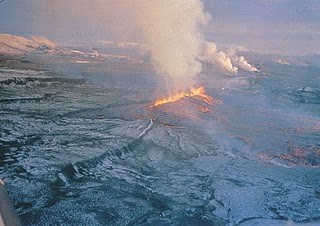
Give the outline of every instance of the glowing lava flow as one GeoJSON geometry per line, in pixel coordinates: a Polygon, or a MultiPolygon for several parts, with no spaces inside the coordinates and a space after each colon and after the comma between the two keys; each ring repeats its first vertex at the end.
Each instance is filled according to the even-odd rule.
{"type": "Polygon", "coordinates": [[[166,104],[175,102],[187,97],[199,97],[204,101],[209,104],[214,102],[218,103],[220,102],[216,100],[210,96],[205,93],[205,90],[203,86],[202,86],[198,88],[192,88],[190,91],[186,92],[182,92],[176,93],[165,98],[160,99],[156,100],[154,104],[152,105],[155,107],[166,104]]]}

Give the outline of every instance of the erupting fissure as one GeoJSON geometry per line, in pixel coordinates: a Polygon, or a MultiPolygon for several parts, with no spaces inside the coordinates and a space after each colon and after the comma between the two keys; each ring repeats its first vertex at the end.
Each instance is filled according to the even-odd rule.
{"type": "Polygon", "coordinates": [[[214,103],[220,103],[220,101],[216,100],[210,96],[205,93],[205,88],[203,86],[196,88],[192,88],[192,89],[188,91],[178,92],[167,97],[156,100],[154,104],[152,105],[155,107],[170,103],[173,103],[178,101],[182,99],[182,98],[193,97],[198,97],[205,102],[209,104],[214,103]]]}

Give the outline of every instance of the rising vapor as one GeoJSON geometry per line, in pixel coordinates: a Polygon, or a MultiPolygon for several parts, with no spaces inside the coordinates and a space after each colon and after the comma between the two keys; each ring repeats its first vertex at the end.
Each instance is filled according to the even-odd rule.
{"type": "MultiPolygon", "coordinates": [[[[121,41],[132,41],[144,43],[141,45],[126,45],[120,46],[125,48],[142,47],[149,52],[152,62],[157,73],[165,77],[169,91],[174,91],[184,89],[188,89],[193,85],[196,75],[200,73],[202,68],[202,63],[208,63],[216,65],[231,73],[236,74],[239,68],[249,71],[257,71],[257,68],[253,67],[243,56],[237,56],[236,51],[226,52],[217,49],[216,43],[210,42],[206,42],[202,31],[212,17],[204,10],[204,4],[202,0],[163,0],[159,1],[141,0],[137,1],[121,0],[98,0],[86,1],[70,0],[66,2],[63,0],[47,1],[48,6],[52,11],[49,16],[51,22],[59,24],[61,30],[65,25],[68,31],[80,17],[85,16],[88,24],[84,27],[92,27],[92,22],[96,23],[98,27],[105,27],[106,38],[121,41]],[[64,25],[61,23],[69,23],[64,25]]],[[[54,23],[50,27],[56,27],[54,23]]]]}
{"type": "Polygon", "coordinates": [[[249,51],[249,50],[243,47],[234,47],[236,48],[232,48],[227,51],[227,55],[232,61],[232,62],[240,68],[246,71],[253,72],[257,72],[259,71],[256,67],[252,65],[246,60],[244,56],[239,56],[237,55],[237,51],[246,52],[244,51],[249,51]]]}
{"type": "Polygon", "coordinates": [[[233,59],[235,63],[236,64],[241,68],[246,71],[253,72],[258,72],[259,70],[248,62],[245,58],[246,57],[242,56],[238,57],[236,54],[233,59]]]}
{"type": "Polygon", "coordinates": [[[238,72],[238,68],[233,66],[230,56],[229,58],[226,53],[222,51],[218,51],[216,44],[212,42],[207,42],[203,44],[202,52],[200,52],[199,58],[202,62],[209,63],[216,65],[218,65],[223,69],[224,69],[229,72],[233,73],[237,73],[238,72]]]}
{"type": "Polygon", "coordinates": [[[217,49],[217,45],[213,42],[206,42],[203,46],[202,51],[199,56],[199,58],[202,62],[217,65],[221,68],[230,73],[237,74],[240,67],[243,70],[251,72],[258,72],[259,70],[248,62],[245,58],[244,56],[238,56],[237,53],[238,50],[243,51],[249,51],[243,48],[233,48],[227,51],[228,52],[220,51],[217,49]]]}
{"type": "Polygon", "coordinates": [[[198,58],[200,52],[204,41],[204,37],[201,31],[204,25],[206,25],[211,17],[205,12],[203,3],[199,0],[178,0],[174,1],[170,0],[154,1],[142,0],[137,2],[138,8],[138,21],[141,26],[145,40],[149,46],[152,61],[158,73],[162,75],[168,76],[169,81],[173,86],[169,88],[179,89],[188,88],[197,74],[201,72],[202,65],[198,58]]]}
{"type": "Polygon", "coordinates": [[[152,61],[158,73],[168,77],[171,88],[178,89],[190,88],[196,75],[200,73],[202,68],[202,62],[218,65],[227,71],[236,74],[239,68],[247,71],[254,72],[259,70],[253,66],[242,56],[236,56],[236,49],[230,54],[218,50],[216,44],[212,42],[206,42],[201,29],[210,21],[211,17],[204,9],[204,3],[200,0],[178,0],[174,1],[170,0],[154,1],[142,0],[137,3],[138,9],[137,20],[143,32],[145,40],[149,48],[152,61]]]}

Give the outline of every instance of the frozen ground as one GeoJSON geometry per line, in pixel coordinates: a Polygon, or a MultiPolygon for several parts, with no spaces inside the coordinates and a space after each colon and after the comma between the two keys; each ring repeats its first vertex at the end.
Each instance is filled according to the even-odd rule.
{"type": "Polygon", "coordinates": [[[148,107],[158,94],[158,85],[154,75],[138,66],[127,65],[110,68],[110,63],[65,64],[55,58],[58,63],[46,63],[46,72],[0,69],[0,177],[5,179],[12,198],[24,225],[316,225],[320,224],[320,82],[320,69],[314,66],[279,64],[273,61],[260,61],[261,73],[240,72],[238,76],[224,74],[208,66],[196,83],[204,84],[209,94],[222,101],[221,104],[209,105],[195,98],[185,99],[179,102],[156,108],[148,107]]]}

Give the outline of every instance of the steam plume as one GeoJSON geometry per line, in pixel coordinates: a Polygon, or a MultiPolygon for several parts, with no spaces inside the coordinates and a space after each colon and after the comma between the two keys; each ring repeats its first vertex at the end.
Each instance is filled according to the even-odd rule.
{"type": "Polygon", "coordinates": [[[238,57],[236,54],[234,57],[234,61],[238,66],[244,70],[251,72],[258,72],[259,70],[255,67],[249,63],[248,62],[243,56],[238,57]]]}
{"type": "Polygon", "coordinates": [[[178,0],[174,1],[170,0],[153,1],[145,0],[137,1],[139,9],[137,12],[141,12],[138,16],[138,20],[141,26],[145,40],[149,46],[152,61],[158,73],[164,75],[169,76],[173,86],[171,88],[179,89],[186,88],[185,86],[190,86],[193,79],[197,74],[201,72],[202,63],[198,60],[198,56],[204,41],[204,38],[201,32],[201,27],[207,24],[211,17],[204,11],[204,7],[201,0],[178,0]]]}
{"type": "Polygon", "coordinates": [[[237,51],[242,51],[240,52],[248,51],[250,51],[249,50],[243,47],[235,47],[237,48],[233,48],[229,49],[227,54],[237,66],[242,69],[251,72],[258,72],[259,70],[248,62],[245,58],[244,56],[239,56],[237,55],[237,51]]]}
{"type": "Polygon", "coordinates": [[[250,71],[258,71],[243,57],[238,57],[235,50],[227,53],[217,49],[216,43],[210,42],[206,42],[203,36],[202,29],[210,20],[210,15],[204,11],[204,7],[203,0],[163,0],[159,1],[143,0],[134,1],[122,0],[99,0],[85,1],[71,0],[67,1],[61,0],[47,1],[48,6],[51,10],[49,17],[49,21],[53,23],[51,27],[59,27],[59,32],[64,28],[63,32],[73,31],[72,35],[75,36],[79,33],[78,29],[74,30],[69,28],[80,26],[85,22],[86,31],[90,34],[94,35],[93,28],[95,25],[106,28],[101,30],[105,32],[104,36],[118,41],[143,42],[144,49],[148,50],[150,54],[152,62],[158,74],[166,76],[165,81],[169,83],[171,89],[181,89],[190,88],[196,75],[201,72],[202,62],[211,63],[219,66],[229,72],[237,74],[238,68],[250,71]],[[86,18],[85,21],[78,19],[83,17],[86,18]]]}
{"type": "Polygon", "coordinates": [[[233,73],[237,73],[238,69],[239,68],[234,67],[231,61],[231,58],[227,57],[226,53],[222,51],[218,51],[217,48],[216,44],[212,42],[206,42],[203,47],[203,49],[199,57],[200,60],[204,62],[213,64],[218,65],[222,68],[229,72],[233,73]]]}
{"type": "Polygon", "coordinates": [[[256,72],[259,71],[257,68],[252,65],[246,60],[244,56],[238,56],[237,53],[238,50],[243,51],[249,51],[243,48],[234,48],[230,49],[227,53],[222,51],[219,51],[216,44],[212,42],[206,42],[204,43],[202,51],[199,56],[199,59],[203,62],[209,63],[220,66],[220,67],[228,72],[236,74],[238,72],[238,68],[240,68],[246,71],[252,72],[256,72]]]}

